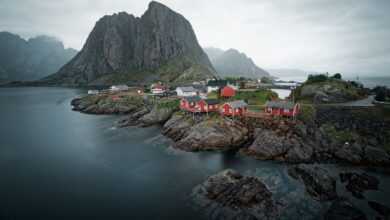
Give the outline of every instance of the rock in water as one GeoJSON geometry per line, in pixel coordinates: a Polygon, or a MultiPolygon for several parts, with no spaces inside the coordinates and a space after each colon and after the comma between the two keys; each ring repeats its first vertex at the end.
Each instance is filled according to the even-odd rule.
{"type": "Polygon", "coordinates": [[[193,193],[194,202],[201,207],[205,209],[205,213],[208,213],[210,219],[277,219],[279,213],[279,209],[272,197],[272,193],[267,188],[258,178],[249,176],[244,176],[233,170],[225,170],[215,175],[211,176],[202,184],[194,188],[193,193]]]}
{"type": "Polygon", "coordinates": [[[345,173],[340,173],[340,178],[342,183],[347,182],[346,189],[349,191],[357,198],[361,199],[365,198],[363,194],[365,190],[378,190],[379,183],[378,179],[365,173],[360,174],[358,173],[352,173],[349,172],[345,173]]]}
{"type": "Polygon", "coordinates": [[[325,201],[332,200],[337,198],[336,187],[336,180],[331,176],[327,170],[322,168],[318,166],[313,166],[304,164],[300,164],[289,169],[288,171],[289,175],[296,179],[300,179],[305,185],[307,192],[317,200],[321,201],[325,201]]]}
{"type": "Polygon", "coordinates": [[[109,85],[115,83],[136,83],[149,82],[155,80],[174,82],[181,82],[204,79],[214,77],[215,72],[207,56],[199,45],[195,34],[190,23],[184,17],[158,2],[151,2],[147,10],[140,18],[123,12],[109,16],[105,16],[98,21],[89,36],[83,48],[78,55],[63,67],[55,74],[45,79],[47,83],[67,85],[109,85]]]}
{"type": "Polygon", "coordinates": [[[350,202],[344,199],[339,199],[335,201],[334,201],[327,212],[324,217],[325,220],[365,220],[367,219],[364,213],[357,208],[353,206],[350,202]]]}

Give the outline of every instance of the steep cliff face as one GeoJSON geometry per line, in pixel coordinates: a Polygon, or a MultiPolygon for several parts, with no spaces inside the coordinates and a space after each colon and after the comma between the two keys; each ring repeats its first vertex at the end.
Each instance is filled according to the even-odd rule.
{"type": "Polygon", "coordinates": [[[105,85],[115,83],[131,83],[149,82],[155,80],[177,82],[203,79],[213,77],[215,72],[207,56],[199,45],[191,25],[184,17],[158,2],[151,2],[146,12],[140,17],[135,17],[124,12],[101,18],[96,24],[89,36],[83,48],[77,56],[67,64],[56,74],[45,79],[55,84],[78,85],[90,85],[96,84],[105,85]]]}
{"type": "Polygon", "coordinates": [[[235,49],[230,49],[226,51],[216,48],[205,48],[205,51],[208,55],[214,67],[220,76],[225,77],[236,77],[238,76],[250,78],[260,78],[264,76],[270,76],[270,74],[256,65],[251,58],[247,57],[246,54],[240,52],[235,49]]]}
{"type": "Polygon", "coordinates": [[[78,52],[72,49],[65,49],[63,43],[52,37],[44,36],[40,36],[26,40],[14,34],[7,32],[0,32],[0,81],[27,80],[35,80],[49,75],[54,73],[74,56],[78,52]]]}

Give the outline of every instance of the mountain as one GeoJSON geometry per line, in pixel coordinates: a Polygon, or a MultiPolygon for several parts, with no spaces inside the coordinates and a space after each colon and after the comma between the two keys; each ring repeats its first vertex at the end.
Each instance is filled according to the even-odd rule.
{"type": "Polygon", "coordinates": [[[70,85],[109,85],[119,83],[135,84],[155,81],[174,82],[182,82],[205,79],[214,77],[215,72],[207,56],[199,45],[191,24],[181,15],[161,4],[153,1],[149,5],[147,10],[142,16],[138,17],[122,12],[101,18],[94,27],[81,51],[68,63],[55,74],[45,79],[45,81],[53,84],[70,85]]]}
{"type": "Polygon", "coordinates": [[[19,36],[8,32],[0,32],[0,81],[30,80],[34,80],[45,77],[57,71],[75,55],[77,51],[73,49],[65,49],[63,43],[53,37],[43,36],[34,37],[27,40],[23,39],[19,36]]]}
{"type": "Polygon", "coordinates": [[[270,76],[270,74],[256,65],[251,58],[247,57],[244,53],[242,53],[235,49],[230,49],[226,51],[216,48],[205,48],[204,50],[208,55],[214,67],[220,76],[225,77],[236,77],[238,76],[250,78],[260,78],[264,76],[270,76]]]}

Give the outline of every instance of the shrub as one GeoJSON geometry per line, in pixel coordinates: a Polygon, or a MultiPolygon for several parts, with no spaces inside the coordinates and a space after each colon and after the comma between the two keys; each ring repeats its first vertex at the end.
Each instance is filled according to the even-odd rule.
{"type": "Polygon", "coordinates": [[[337,79],[342,79],[342,75],[339,73],[337,73],[333,75],[332,78],[337,79]]]}
{"type": "Polygon", "coordinates": [[[328,76],[324,74],[312,75],[311,73],[308,77],[307,82],[310,83],[320,82],[324,82],[328,80],[328,76]]]}

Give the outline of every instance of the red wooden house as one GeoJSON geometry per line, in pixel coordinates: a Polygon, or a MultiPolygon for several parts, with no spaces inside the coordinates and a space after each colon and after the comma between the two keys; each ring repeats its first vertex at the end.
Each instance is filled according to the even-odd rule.
{"type": "Polygon", "coordinates": [[[219,105],[219,101],[216,99],[202,99],[198,96],[193,96],[189,97],[183,97],[180,102],[180,109],[191,112],[213,112],[218,111],[219,105]]]}
{"type": "Polygon", "coordinates": [[[266,104],[265,112],[275,116],[283,116],[292,117],[296,116],[299,112],[299,105],[300,104],[287,101],[267,101],[266,104]]]}
{"type": "Polygon", "coordinates": [[[183,97],[180,102],[180,109],[187,111],[193,112],[197,112],[198,102],[202,100],[201,99],[199,96],[191,96],[189,97],[183,97]]]}
{"type": "Polygon", "coordinates": [[[225,87],[221,89],[220,96],[223,97],[227,98],[235,96],[235,91],[236,93],[235,89],[229,86],[225,86],[225,87]]]}
{"type": "Polygon", "coordinates": [[[225,116],[243,116],[247,111],[247,103],[246,103],[242,100],[237,100],[239,101],[235,101],[224,103],[221,107],[221,114],[223,114],[225,116]]]}
{"type": "Polygon", "coordinates": [[[216,99],[202,99],[202,100],[198,102],[198,104],[200,112],[217,112],[219,108],[219,101],[216,99]]]}

